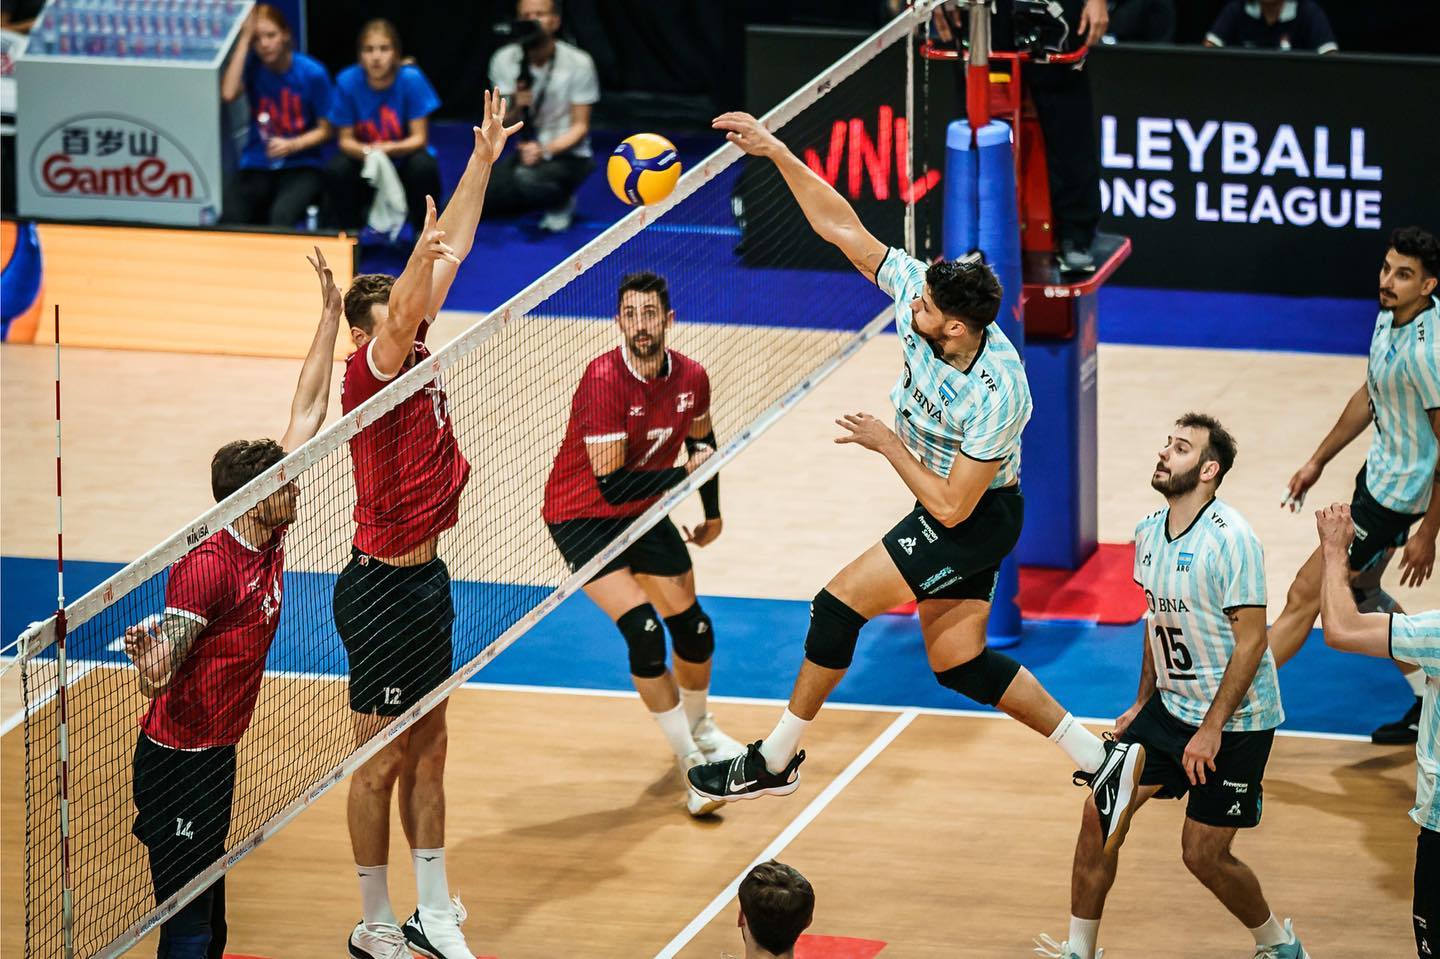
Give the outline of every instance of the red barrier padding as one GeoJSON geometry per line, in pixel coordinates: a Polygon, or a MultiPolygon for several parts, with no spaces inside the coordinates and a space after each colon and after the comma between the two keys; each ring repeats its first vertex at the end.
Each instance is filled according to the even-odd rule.
{"type": "Polygon", "coordinates": [[[1100,544],[1096,552],[1076,571],[1032,567],[1021,567],[1018,598],[1023,618],[1047,620],[1081,620],[1107,625],[1127,625],[1138,621],[1145,614],[1146,602],[1143,591],[1133,580],[1134,542],[1122,544],[1100,544]]]}

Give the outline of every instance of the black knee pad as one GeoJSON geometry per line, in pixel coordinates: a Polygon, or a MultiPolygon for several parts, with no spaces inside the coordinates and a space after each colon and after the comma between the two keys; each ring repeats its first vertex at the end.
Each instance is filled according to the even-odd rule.
{"type": "Polygon", "coordinates": [[[944,686],[983,704],[993,706],[998,703],[1021,669],[1021,665],[1016,661],[987,647],[974,659],[945,671],[935,673],[937,681],[944,686]]]}
{"type": "Polygon", "coordinates": [[[634,676],[642,678],[658,678],[666,673],[666,648],[663,628],[654,608],[649,604],[644,604],[627,611],[616,622],[628,648],[630,672],[634,676]]]}
{"type": "Polygon", "coordinates": [[[697,602],[677,615],[664,619],[670,633],[672,646],[676,657],[690,663],[700,664],[708,662],[712,657],[715,646],[712,621],[697,602]]]}
{"type": "Polygon", "coordinates": [[[851,664],[860,629],[866,624],[866,619],[823,588],[814,597],[811,607],[811,619],[805,645],[805,657],[819,666],[832,669],[847,669],[851,664]]]}

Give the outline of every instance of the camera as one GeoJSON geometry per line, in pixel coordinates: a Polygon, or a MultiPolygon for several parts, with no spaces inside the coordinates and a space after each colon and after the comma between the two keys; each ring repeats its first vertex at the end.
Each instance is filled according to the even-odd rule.
{"type": "Polygon", "coordinates": [[[544,30],[537,21],[525,19],[516,19],[499,22],[494,26],[492,32],[499,39],[506,43],[519,43],[525,52],[529,52],[545,40],[544,30]]]}
{"type": "Polygon", "coordinates": [[[1063,9],[1057,0],[1013,0],[1013,38],[1016,51],[1029,53],[1034,60],[1044,63],[1049,54],[1063,52],[1069,33],[1069,27],[1063,18],[1063,9]]]}

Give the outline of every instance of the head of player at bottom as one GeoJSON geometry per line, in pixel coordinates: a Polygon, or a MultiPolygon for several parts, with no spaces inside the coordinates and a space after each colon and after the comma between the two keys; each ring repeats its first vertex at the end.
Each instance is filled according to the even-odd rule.
{"type": "Polygon", "coordinates": [[[1378,297],[1380,309],[1394,312],[1398,321],[1407,321],[1425,310],[1440,281],[1440,238],[1418,226],[1397,228],[1390,235],[1388,248],[1380,268],[1378,297]]]}
{"type": "Polygon", "coordinates": [[[1213,417],[1206,414],[1191,412],[1180,417],[1167,437],[1165,446],[1159,451],[1151,482],[1152,487],[1172,503],[1188,496],[1195,496],[1201,504],[1211,499],[1235,460],[1237,445],[1232,435],[1213,417]]]}
{"type": "MultiPolygon", "coordinates": [[[[284,458],[285,452],[279,443],[271,439],[233,441],[223,446],[213,455],[211,466],[212,493],[217,503],[224,500],[284,458]]],[[[292,479],[248,510],[235,522],[250,543],[264,544],[276,528],[292,523],[296,517],[299,494],[298,484],[292,479]],[[257,538],[250,537],[251,532],[259,534],[257,538]]]]}
{"type": "Polygon", "coordinates": [[[668,331],[674,322],[675,314],[670,304],[668,285],[664,277],[649,271],[641,271],[626,275],[621,282],[618,293],[616,320],[623,337],[628,361],[644,375],[655,375],[664,364],[668,331]]]}
{"type": "Polygon", "coordinates": [[[940,360],[973,356],[980,346],[985,330],[997,317],[1002,301],[1002,287],[994,272],[978,252],[952,260],[943,260],[930,265],[926,271],[924,287],[920,295],[911,301],[912,326],[940,360]]]}
{"type": "Polygon", "coordinates": [[[771,859],[753,867],[741,882],[738,893],[740,908],[737,920],[745,947],[745,959],[792,959],[796,941],[813,920],[815,893],[809,881],[795,868],[771,859]]]}

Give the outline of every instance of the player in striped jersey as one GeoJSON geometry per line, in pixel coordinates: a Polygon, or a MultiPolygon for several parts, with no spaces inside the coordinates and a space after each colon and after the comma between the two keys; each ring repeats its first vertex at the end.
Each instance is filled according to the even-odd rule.
{"type": "MultiPolygon", "coordinates": [[[[772,159],[815,230],[892,298],[904,367],[890,396],[896,411],[894,430],[870,415],[855,412],[836,421],[844,432],[837,440],[882,453],[916,497],[916,507],[877,543],[847,565],[814,598],[804,660],[788,706],[771,735],[731,762],[711,763],[689,770],[690,785],[703,796],[724,801],[790,793],[798,787],[799,739],[850,665],[861,628],[872,616],[917,598],[928,660],[939,684],[1004,712],[1057,743],[1106,795],[1138,773],[1142,752],[1107,745],[1076,722],[1017,661],[986,647],[986,626],[999,566],[1018,541],[1024,510],[1019,487],[1020,435],[1031,413],[1031,399],[1021,358],[994,322],[1001,302],[1000,283],[978,254],[928,266],[874,238],[842,197],[749,114],[728,113],[713,123],[748,154],[772,159]]],[[[1123,833],[1123,816],[1117,815],[1106,832],[1123,833]]]]}
{"type": "MultiPolygon", "coordinates": [[[[249,726],[260,690],[267,653],[278,629],[283,593],[284,537],[295,516],[298,487],[291,481],[205,540],[171,567],[166,586],[165,609],[158,625],[142,624],[126,629],[125,651],[137,668],[140,690],[151,702],[142,720],[134,756],[132,787],[137,814],[131,831],[147,848],[155,902],[163,902],[225,854],[236,775],[236,745],[249,726]]],[[[316,434],[326,415],[341,308],[340,293],[318,247],[313,265],[321,279],[323,310],[292,400],[291,418],[279,444],[270,439],[227,443],[211,459],[211,490],[219,503],[316,434]]],[[[161,925],[158,956],[170,959],[205,959],[223,954],[226,938],[224,875],[161,925]]]]}
{"type": "Polygon", "coordinates": [[[1440,609],[1414,614],[1358,611],[1349,583],[1348,557],[1356,531],[1352,508],[1338,503],[1316,512],[1323,564],[1321,605],[1325,643],[1335,648],[1416,666],[1425,677],[1416,749],[1416,799],[1409,816],[1420,827],[1414,874],[1412,918],[1418,959],[1431,959],[1440,954],[1440,791],[1436,791],[1440,770],[1440,609]]]}
{"type": "MultiPolygon", "coordinates": [[[[1143,519],[1136,528],[1134,578],[1144,589],[1148,606],[1137,702],[1116,721],[1120,742],[1144,745],[1146,761],[1136,790],[1128,798],[1132,810],[1151,798],[1189,798],[1182,838],[1183,859],[1188,868],[1254,936],[1256,959],[1302,959],[1307,955],[1288,922],[1281,924],[1271,911],[1253,871],[1230,852],[1236,831],[1259,824],[1263,792],[1262,779],[1276,728],[1283,720],[1276,670],[1266,639],[1264,563],[1261,544],[1245,518],[1215,495],[1235,457],[1235,441],[1213,417],[1190,412],[1177,421],[1160,453],[1150,485],[1164,496],[1168,507],[1143,519]]],[[[1063,944],[1042,936],[1043,955],[1065,959],[1095,959],[1099,919],[1118,867],[1118,848],[1106,850],[1101,825],[1108,796],[1087,797],[1074,860],[1070,935],[1063,944]]]]}
{"type": "MultiPolygon", "coordinates": [[[[1296,511],[1328,462],[1373,422],[1375,429],[1365,463],[1357,477],[1350,512],[1357,526],[1349,562],[1361,612],[1399,612],[1399,604],[1381,588],[1382,576],[1395,550],[1404,547],[1400,562],[1401,585],[1419,586],[1431,575],[1440,523],[1440,496],[1434,495],[1440,427],[1440,300],[1435,296],[1440,269],[1440,240],[1420,227],[1407,227],[1393,231],[1379,276],[1379,312],[1370,343],[1366,382],[1353,394],[1337,422],[1311,458],[1290,480],[1284,503],[1296,511]]],[[[1319,610],[1321,556],[1317,549],[1297,573],[1283,611],[1270,628],[1270,643],[1278,664],[1285,664],[1307,640],[1319,610]]],[[[1424,685],[1424,672],[1400,663],[1416,698],[1402,719],[1375,729],[1371,739],[1378,744],[1414,744],[1424,685]]]]}

